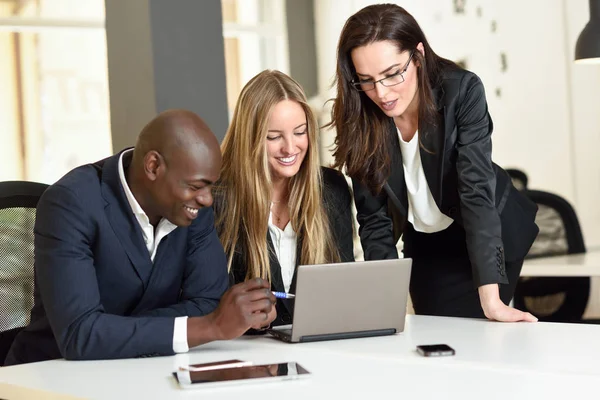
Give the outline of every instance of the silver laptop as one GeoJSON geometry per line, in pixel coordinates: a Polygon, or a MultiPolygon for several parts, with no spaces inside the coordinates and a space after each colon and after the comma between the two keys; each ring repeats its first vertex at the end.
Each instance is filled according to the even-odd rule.
{"type": "Polygon", "coordinates": [[[277,326],[268,330],[272,336],[290,343],[387,335],[404,331],[412,259],[391,259],[385,260],[299,266],[297,273],[296,293],[292,325],[277,326]]]}

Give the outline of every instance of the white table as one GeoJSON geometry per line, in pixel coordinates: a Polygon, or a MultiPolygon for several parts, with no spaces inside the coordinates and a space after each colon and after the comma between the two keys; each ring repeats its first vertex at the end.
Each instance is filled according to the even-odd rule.
{"type": "Polygon", "coordinates": [[[600,276],[600,251],[597,250],[581,254],[568,255],[537,258],[525,261],[521,273],[521,277],[575,277],[580,276],[587,277],[600,276]]]}
{"type": "Polygon", "coordinates": [[[285,344],[268,337],[249,337],[227,342],[214,342],[194,349],[187,354],[168,357],[107,361],[72,362],[59,360],[0,368],[0,381],[32,388],[96,399],[192,399],[264,399],[268,397],[282,397],[286,399],[369,398],[385,394],[394,398],[441,398],[480,399],[485,392],[485,399],[530,398],[565,398],[586,393],[596,398],[600,373],[600,326],[540,323],[528,324],[523,323],[505,324],[479,320],[408,315],[405,332],[393,336],[300,344],[285,344]],[[306,380],[188,391],[180,390],[170,374],[177,366],[235,358],[262,363],[297,361],[313,374],[306,380]],[[414,352],[416,344],[446,343],[457,349],[456,357],[424,358],[414,352]]]}

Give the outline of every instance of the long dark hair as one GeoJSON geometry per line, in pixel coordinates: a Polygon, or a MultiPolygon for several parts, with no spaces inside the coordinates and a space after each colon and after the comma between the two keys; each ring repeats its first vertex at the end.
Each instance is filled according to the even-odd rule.
{"type": "Polygon", "coordinates": [[[335,128],[337,132],[334,155],[334,167],[341,168],[345,166],[348,175],[370,188],[373,193],[379,193],[390,173],[389,139],[390,119],[362,92],[357,91],[350,82],[357,76],[351,58],[351,51],[356,48],[380,41],[390,41],[396,44],[399,52],[415,50],[418,44],[422,42],[424,49],[424,56],[418,51],[414,51],[413,60],[417,66],[419,110],[419,123],[424,122],[434,125],[438,123],[438,114],[436,101],[432,89],[440,84],[442,71],[445,66],[455,65],[452,61],[439,57],[431,48],[423,32],[413,16],[400,6],[392,4],[379,4],[366,7],[354,14],[346,21],[339,40],[337,52],[337,68],[336,72],[337,96],[333,101],[332,120],[326,126],[335,128]]]}

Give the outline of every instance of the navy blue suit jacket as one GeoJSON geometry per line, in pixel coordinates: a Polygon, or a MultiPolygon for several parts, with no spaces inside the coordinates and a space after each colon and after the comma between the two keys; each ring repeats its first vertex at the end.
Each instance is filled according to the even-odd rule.
{"type": "Polygon", "coordinates": [[[6,365],[60,358],[75,359],[108,359],[173,354],[174,317],[206,315],[214,310],[229,284],[224,252],[215,231],[213,208],[201,209],[190,227],[178,227],[161,241],[153,264],[143,239],[142,231],[130,207],[119,179],[118,154],[94,164],[85,165],[73,170],[47,189],[38,204],[35,228],[35,300],[30,323],[16,338],[6,359],[6,365]]]}

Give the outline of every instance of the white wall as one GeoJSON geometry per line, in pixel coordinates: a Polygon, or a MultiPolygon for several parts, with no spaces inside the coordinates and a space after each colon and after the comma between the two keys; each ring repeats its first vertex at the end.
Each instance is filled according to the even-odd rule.
{"type": "MultiPolygon", "coordinates": [[[[600,146],[600,65],[577,65],[569,63],[569,71],[568,78],[571,90],[571,114],[572,118],[571,135],[573,143],[573,165],[576,206],[578,214],[583,226],[585,240],[588,247],[600,247],[600,210],[598,206],[600,198],[600,158],[597,153],[600,146]]],[[[566,36],[569,55],[574,54],[576,40],[583,27],[589,19],[588,2],[584,0],[568,1],[564,0],[564,13],[566,21],[566,36]]]]}
{"type": "MultiPolygon", "coordinates": [[[[581,221],[587,246],[600,248],[600,208],[595,204],[600,197],[600,159],[594,150],[600,147],[600,66],[574,65],[572,61],[577,36],[589,18],[588,0],[511,0],[497,1],[491,0],[467,1],[464,14],[455,14],[453,0],[404,0],[398,3],[416,17],[435,51],[440,55],[454,60],[466,59],[469,68],[481,77],[485,85],[490,110],[494,123],[494,160],[502,166],[522,168],[529,175],[530,188],[550,191],[565,197],[574,205],[581,221]],[[501,55],[505,52],[508,68],[502,71],[501,55]],[[492,32],[493,20],[497,31],[492,32]],[[497,88],[502,94],[496,95],[497,88]]],[[[315,4],[319,79],[323,101],[335,95],[329,88],[335,69],[335,50],[339,34],[346,19],[353,13],[373,2],[366,0],[320,0],[315,4]]],[[[333,131],[324,135],[325,145],[333,141],[333,131]]],[[[322,120],[327,121],[329,117],[327,110],[322,120]]]]}

